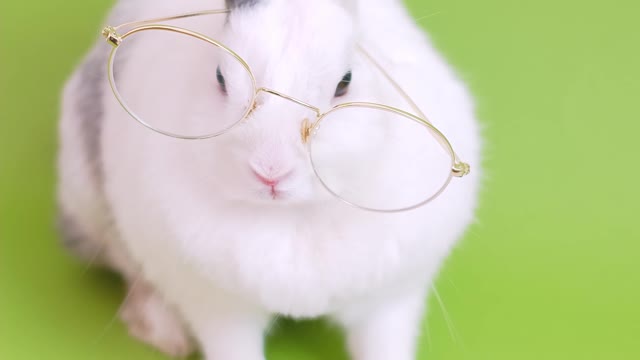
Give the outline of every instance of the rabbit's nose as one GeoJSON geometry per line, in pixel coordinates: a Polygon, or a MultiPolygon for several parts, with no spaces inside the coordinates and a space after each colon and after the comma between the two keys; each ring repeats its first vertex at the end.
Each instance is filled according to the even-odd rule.
{"type": "Polygon", "coordinates": [[[292,175],[292,171],[290,170],[282,172],[283,171],[275,171],[271,168],[272,169],[257,169],[252,166],[252,171],[258,181],[268,186],[273,187],[277,186],[279,183],[292,175]]]}

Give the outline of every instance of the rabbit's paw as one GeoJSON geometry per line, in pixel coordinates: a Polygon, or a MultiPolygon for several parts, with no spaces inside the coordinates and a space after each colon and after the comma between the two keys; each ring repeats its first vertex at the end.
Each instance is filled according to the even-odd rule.
{"type": "Polygon", "coordinates": [[[194,351],[194,345],[185,327],[178,317],[174,309],[167,305],[156,291],[147,284],[142,284],[138,282],[129,288],[129,293],[120,310],[120,317],[126,324],[131,335],[136,338],[158,349],[165,354],[175,357],[186,357],[194,351]]]}

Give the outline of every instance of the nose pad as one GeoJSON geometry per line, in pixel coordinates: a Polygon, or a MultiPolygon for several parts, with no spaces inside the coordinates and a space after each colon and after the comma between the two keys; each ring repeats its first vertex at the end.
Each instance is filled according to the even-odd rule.
{"type": "Polygon", "coordinates": [[[311,134],[312,127],[312,123],[310,122],[308,118],[304,118],[301,124],[301,133],[302,145],[306,145],[308,141],[311,134]]]}

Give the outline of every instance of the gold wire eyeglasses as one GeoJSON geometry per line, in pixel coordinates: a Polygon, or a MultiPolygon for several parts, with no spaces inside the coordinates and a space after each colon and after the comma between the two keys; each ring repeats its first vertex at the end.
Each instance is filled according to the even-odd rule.
{"type": "Polygon", "coordinates": [[[113,46],[108,61],[108,80],[114,96],[127,113],[141,124],[153,131],[170,137],[189,140],[208,139],[225,133],[251,116],[258,104],[257,100],[261,93],[274,95],[306,108],[315,114],[315,120],[304,119],[301,124],[301,140],[306,145],[312,167],[319,181],[328,192],[346,203],[364,210],[379,212],[397,212],[411,210],[426,204],[440,195],[454,177],[463,177],[469,173],[470,166],[459,159],[448,140],[427,118],[417,105],[384,68],[361,45],[357,50],[386,80],[413,110],[415,114],[387,105],[371,102],[347,102],[336,105],[324,112],[317,107],[273,89],[257,86],[255,76],[247,62],[233,50],[216,40],[197,32],[174,26],[159,24],[167,21],[230,12],[226,9],[195,12],[127,23],[114,27],[106,26],[101,34],[113,46]],[[185,52],[173,48],[162,55],[150,54],[140,62],[144,64],[162,62],[170,71],[160,71],[141,79],[148,87],[158,86],[155,79],[174,76],[160,92],[153,106],[145,105],[136,96],[145,88],[131,85],[114,74],[114,67],[119,49],[132,38],[142,41],[145,37],[141,34],[163,34],[147,41],[163,45],[167,35],[180,38],[180,44],[186,44],[186,38],[212,57],[199,56],[199,58],[218,61],[218,68],[210,62],[202,63],[204,74],[196,71],[190,66],[184,66],[185,52]],[[189,89],[194,83],[198,94],[206,94],[205,106],[195,106],[190,117],[179,116],[181,120],[193,119],[189,122],[172,120],[172,110],[176,119],[180,109],[169,100],[176,92],[187,91],[179,86],[181,81],[189,82],[189,89]],[[233,83],[226,84],[220,68],[225,65],[225,73],[234,74],[233,83]],[[210,77],[217,78],[222,89],[210,88],[210,77]],[[362,138],[353,135],[359,128],[367,127],[366,137],[362,138]],[[184,76],[175,76],[174,69],[182,69],[184,76]],[[233,120],[214,122],[213,118],[233,120]],[[130,29],[121,34],[117,31],[123,28],[130,29]],[[154,123],[150,119],[164,119],[154,123]]]}

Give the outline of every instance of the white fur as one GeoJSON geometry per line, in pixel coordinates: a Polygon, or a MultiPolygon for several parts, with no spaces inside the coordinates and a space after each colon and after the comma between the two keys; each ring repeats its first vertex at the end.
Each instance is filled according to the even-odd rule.
{"type": "MultiPolygon", "coordinates": [[[[354,49],[357,43],[364,46],[382,63],[449,139],[461,158],[473,165],[470,176],[454,180],[440,197],[420,209],[396,214],[380,214],[362,211],[335,200],[316,181],[299,133],[305,109],[267,94],[251,119],[223,136],[203,141],[187,141],[164,137],[139,125],[118,105],[105,82],[103,128],[100,139],[104,175],[103,186],[96,186],[80,156],[79,117],[70,108],[80,79],[76,75],[67,87],[61,125],[60,204],[78,219],[91,235],[123,254],[120,260],[130,257],[133,264],[113,265],[130,277],[134,267],[178,311],[208,359],[262,360],[262,333],[273,313],[302,317],[331,316],[346,327],[351,354],[355,360],[412,359],[425,295],[444,258],[473,219],[479,182],[480,138],[469,94],[398,1],[381,0],[342,4],[337,0],[264,0],[253,7],[234,11],[225,27],[225,15],[216,15],[179,23],[221,40],[244,57],[255,73],[259,85],[275,89],[326,110],[339,102],[354,100],[377,101],[409,109],[381,78],[376,78],[354,49]],[[288,198],[272,200],[250,172],[250,167],[269,167],[294,173],[283,184],[288,198]],[[349,96],[333,100],[333,89],[350,65],[355,76],[349,96]],[[100,212],[109,210],[120,236],[103,239],[100,212]]],[[[202,9],[224,8],[222,1],[138,0],[117,4],[112,20],[129,21],[202,9]]],[[[153,101],[161,90],[151,79],[137,77],[141,70],[132,65],[121,70],[126,76],[122,87],[143,83],[149,85],[136,101],[153,101]]],[[[190,107],[200,94],[186,92],[174,102],[190,107]]],[[[158,54],[159,47],[138,48],[129,55],[158,54]]],[[[179,84],[182,80],[165,73],[160,81],[179,84]]],[[[101,42],[93,52],[106,54],[108,45],[101,42]]],[[[367,137],[366,127],[352,136],[367,137]]]]}

